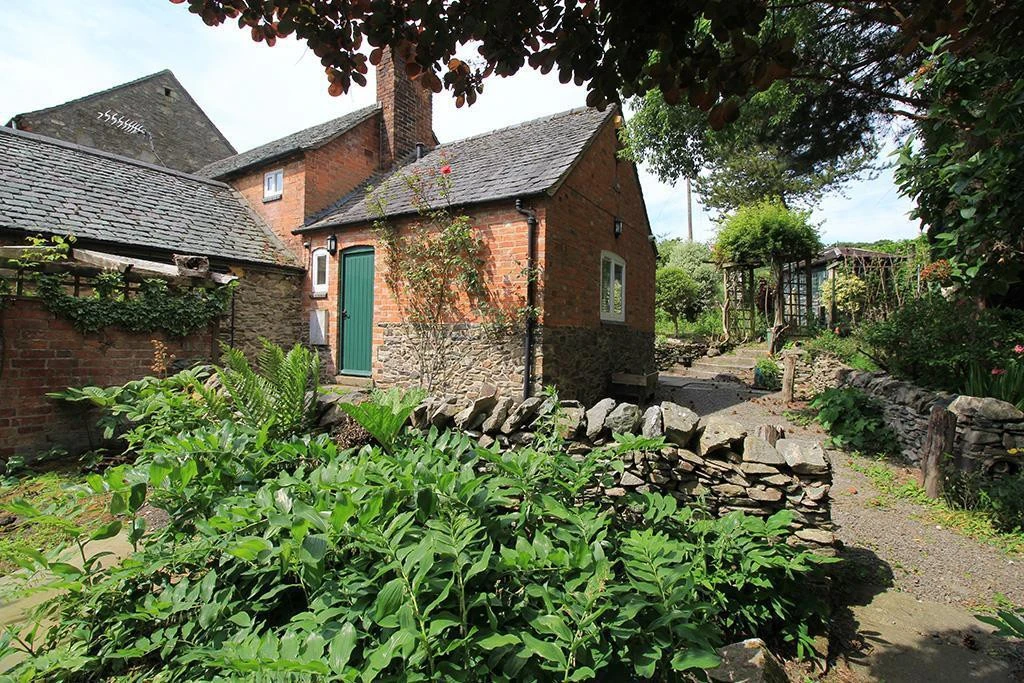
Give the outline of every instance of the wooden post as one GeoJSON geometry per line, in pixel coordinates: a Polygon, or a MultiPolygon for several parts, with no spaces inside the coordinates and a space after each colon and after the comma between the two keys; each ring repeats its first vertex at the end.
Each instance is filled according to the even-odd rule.
{"type": "Polygon", "coordinates": [[[754,276],[754,271],[753,267],[749,267],[745,272],[745,276],[749,284],[748,292],[749,304],[750,327],[751,341],[755,340],[757,336],[756,295],[754,276]]]}
{"type": "Polygon", "coordinates": [[[813,322],[813,313],[812,288],[813,284],[812,269],[812,259],[808,258],[805,263],[805,308],[806,312],[805,327],[810,327],[813,322]]]}
{"type": "Polygon", "coordinates": [[[927,495],[931,498],[939,498],[943,492],[942,462],[943,456],[953,451],[956,432],[957,416],[940,405],[933,405],[930,414],[927,433],[920,460],[924,487],[927,495]]]}
{"type": "Polygon", "coordinates": [[[794,399],[795,371],[796,356],[792,354],[784,354],[783,358],[784,368],[782,384],[782,400],[786,403],[791,403],[794,399]]]}

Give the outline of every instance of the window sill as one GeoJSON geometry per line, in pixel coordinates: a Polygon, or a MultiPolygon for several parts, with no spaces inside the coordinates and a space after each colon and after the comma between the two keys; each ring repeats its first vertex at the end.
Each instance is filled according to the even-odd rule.
{"type": "Polygon", "coordinates": [[[264,196],[262,200],[264,204],[269,203],[282,199],[283,194],[277,194],[279,195],[268,196],[264,196]]]}
{"type": "Polygon", "coordinates": [[[621,326],[625,326],[627,321],[623,320],[617,320],[613,319],[601,318],[600,322],[602,325],[621,326]]]}

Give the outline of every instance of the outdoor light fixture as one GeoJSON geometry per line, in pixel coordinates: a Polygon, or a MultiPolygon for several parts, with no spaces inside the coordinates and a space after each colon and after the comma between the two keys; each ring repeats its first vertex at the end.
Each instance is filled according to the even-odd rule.
{"type": "Polygon", "coordinates": [[[336,254],[338,246],[338,240],[336,235],[334,234],[327,237],[326,244],[327,251],[332,255],[336,254]]]}
{"type": "Polygon", "coordinates": [[[616,239],[622,235],[623,231],[624,224],[622,219],[617,216],[614,220],[613,232],[616,239]]]}

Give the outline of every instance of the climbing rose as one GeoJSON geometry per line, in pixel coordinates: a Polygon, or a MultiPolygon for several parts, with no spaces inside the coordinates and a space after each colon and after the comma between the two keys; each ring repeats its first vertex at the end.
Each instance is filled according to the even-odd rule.
{"type": "Polygon", "coordinates": [[[1014,348],[1015,353],[1020,354],[1024,353],[1024,345],[1020,344],[1017,344],[1014,348]]]}
{"type": "Polygon", "coordinates": [[[991,372],[992,375],[996,376],[1005,375],[1007,371],[1005,369],[999,368],[993,368],[991,372]]]}
{"type": "Polygon", "coordinates": [[[440,170],[441,174],[446,175],[450,174],[451,172],[451,166],[446,164],[446,165],[441,166],[440,170]]]}

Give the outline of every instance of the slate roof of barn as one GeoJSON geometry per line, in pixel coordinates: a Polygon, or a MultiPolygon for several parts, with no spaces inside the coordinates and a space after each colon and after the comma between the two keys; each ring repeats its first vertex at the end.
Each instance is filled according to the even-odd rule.
{"type": "Polygon", "coordinates": [[[79,238],[182,254],[204,255],[229,260],[299,268],[296,258],[236,191],[224,183],[22,131],[0,128],[0,232],[72,234],[79,238]]]}

